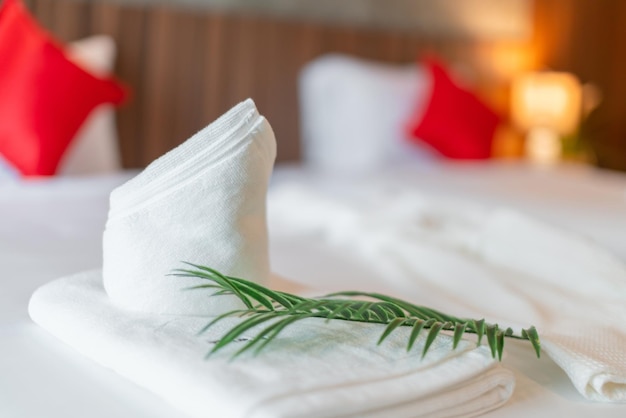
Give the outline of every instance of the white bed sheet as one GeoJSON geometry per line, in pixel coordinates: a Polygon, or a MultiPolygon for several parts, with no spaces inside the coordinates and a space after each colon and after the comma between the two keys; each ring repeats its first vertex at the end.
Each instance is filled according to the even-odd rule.
{"type": "MultiPolygon", "coordinates": [[[[626,262],[626,244],[622,239],[626,229],[626,179],[623,175],[598,171],[582,166],[537,167],[514,164],[452,164],[415,167],[403,166],[354,178],[333,179],[321,178],[306,170],[295,168],[289,173],[281,171],[274,182],[313,186],[313,190],[325,190],[330,195],[357,190],[364,184],[377,183],[404,190],[410,188],[432,196],[462,198],[480,205],[514,207],[544,221],[576,232],[598,242],[626,262]]],[[[567,416],[588,416],[599,413],[603,416],[620,416],[626,413],[626,405],[598,404],[584,400],[561,369],[545,355],[538,362],[528,345],[514,341],[509,343],[504,365],[516,374],[517,386],[512,399],[502,408],[487,415],[497,417],[524,417],[532,414],[551,415],[558,413],[567,416]]],[[[283,238],[274,234],[272,253],[273,269],[285,276],[334,290],[347,286],[402,295],[403,289],[394,285],[354,259],[337,254],[335,248],[325,245],[323,239],[298,239],[287,232],[283,238]],[[358,277],[358,286],[348,281],[358,277]]],[[[433,294],[431,305],[437,307],[440,300],[433,294]]]]}
{"type": "MultiPolygon", "coordinates": [[[[101,235],[106,217],[109,191],[132,174],[103,177],[0,183],[0,417],[180,417],[184,416],[156,396],[82,357],[31,322],[27,313],[27,304],[31,293],[40,285],[61,276],[101,266],[101,235]]],[[[348,181],[367,181],[368,176],[393,183],[397,182],[436,194],[461,196],[484,203],[511,205],[540,218],[592,237],[626,262],[626,186],[626,176],[602,172],[579,166],[563,166],[550,169],[541,169],[514,164],[456,164],[419,167],[396,167],[383,173],[372,173],[348,181]]],[[[502,408],[487,415],[494,417],[514,417],[560,415],[583,417],[594,414],[609,417],[626,416],[626,405],[600,404],[585,401],[575,390],[561,369],[547,358],[537,361],[525,344],[510,342],[504,364],[516,374],[517,386],[512,399],[502,408]]],[[[296,241],[273,236],[271,240],[272,267],[275,272],[306,285],[328,290],[353,287],[347,278],[358,275],[367,289],[386,290],[379,278],[324,248],[313,246],[305,240],[296,241]]],[[[330,187],[342,187],[333,178],[298,167],[283,167],[276,171],[273,182],[277,184],[284,181],[323,182],[330,187]]]]}
{"type": "Polygon", "coordinates": [[[56,278],[76,272],[101,266],[101,238],[108,207],[108,195],[111,189],[129,178],[131,173],[99,177],[61,178],[50,180],[0,182],[0,418],[73,417],[184,417],[181,413],[151,393],[84,358],[33,323],[28,316],[27,307],[30,296],[37,287],[56,278]]]}

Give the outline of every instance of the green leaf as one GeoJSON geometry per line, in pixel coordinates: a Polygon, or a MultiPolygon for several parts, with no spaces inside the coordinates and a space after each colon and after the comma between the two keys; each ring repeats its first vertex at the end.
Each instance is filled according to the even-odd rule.
{"type": "Polygon", "coordinates": [[[233,310],[220,315],[216,317],[211,321],[205,325],[202,329],[197,332],[197,336],[205,332],[212,326],[216,323],[227,317],[232,316],[239,314],[244,313],[244,314],[250,312],[247,310],[233,310]]]}
{"type": "Polygon", "coordinates": [[[209,272],[207,273],[200,271],[183,270],[183,269],[177,271],[191,275],[186,277],[193,277],[202,278],[215,281],[218,285],[222,285],[225,289],[233,292],[248,308],[253,309],[253,307],[251,303],[246,296],[242,293],[238,287],[233,285],[231,278],[229,278],[214,270],[207,267],[199,266],[189,263],[185,263],[195,267],[209,272]]]}
{"type": "Polygon", "coordinates": [[[430,330],[425,343],[422,354],[422,359],[426,355],[430,347],[436,338],[443,327],[444,324],[440,322],[435,322],[430,328],[430,330]]]}
{"type": "Polygon", "coordinates": [[[486,330],[486,335],[488,344],[491,350],[492,357],[494,358],[496,357],[497,349],[496,337],[496,333],[498,329],[497,325],[487,325],[486,330]]]}
{"type": "Polygon", "coordinates": [[[501,361],[502,359],[503,350],[504,346],[504,340],[505,334],[502,330],[498,330],[496,334],[496,340],[497,350],[498,360],[501,361]]]}
{"type": "MultiPolygon", "coordinates": [[[[326,319],[327,322],[338,317],[338,316],[352,304],[355,302],[351,301],[342,301],[341,303],[337,304],[337,305],[328,315],[326,319]]],[[[338,319],[342,319],[344,318],[340,318],[338,319]]]]}
{"type": "Polygon", "coordinates": [[[370,317],[368,313],[367,319],[364,315],[373,304],[373,302],[356,301],[361,303],[359,303],[360,307],[357,310],[354,316],[358,319],[366,321],[370,317]]]}
{"type": "Polygon", "coordinates": [[[295,322],[303,319],[308,318],[313,316],[313,314],[300,314],[302,315],[288,317],[281,321],[275,324],[271,328],[270,333],[264,342],[259,345],[255,351],[255,355],[259,353],[264,347],[276,338],[281,331],[289,325],[295,322]]]}
{"type": "Polygon", "coordinates": [[[368,310],[368,311],[373,313],[379,320],[379,322],[386,323],[387,323],[389,319],[386,311],[382,308],[380,303],[374,303],[368,310]]]}
{"type": "Polygon", "coordinates": [[[535,327],[531,326],[530,328],[522,330],[522,337],[524,337],[529,340],[533,347],[535,351],[537,358],[540,358],[541,346],[541,345],[537,331],[535,327]]]}
{"type": "Polygon", "coordinates": [[[234,327],[219,340],[208,354],[209,355],[213,354],[233,341],[243,333],[266,321],[276,318],[275,311],[265,313],[261,313],[251,317],[243,321],[234,327]]]}
{"type": "Polygon", "coordinates": [[[387,302],[380,304],[380,306],[387,311],[390,317],[405,317],[407,316],[405,312],[396,305],[392,303],[388,302],[387,302]]]}
{"type": "Polygon", "coordinates": [[[266,297],[278,304],[286,308],[292,307],[295,302],[300,300],[300,298],[290,298],[285,296],[282,292],[278,292],[272,291],[266,288],[255,283],[239,279],[239,283],[242,283],[245,287],[241,289],[245,293],[260,295],[263,297],[266,297]]]}
{"type": "Polygon", "coordinates": [[[210,289],[212,288],[217,289],[221,289],[221,291],[225,291],[220,286],[213,284],[203,284],[201,285],[197,285],[183,288],[180,290],[187,290],[206,289],[210,289]]]}
{"type": "MultiPolygon", "coordinates": [[[[256,353],[263,347],[277,337],[278,333],[288,325],[294,322],[311,316],[310,314],[303,314],[299,316],[282,316],[282,319],[275,322],[265,328],[249,341],[239,350],[233,355],[231,359],[234,359],[258,344],[259,344],[256,353]]],[[[276,318],[280,317],[276,314],[276,318]]]]}
{"type": "Polygon", "coordinates": [[[406,318],[402,317],[403,318],[396,318],[390,322],[384,331],[377,343],[377,345],[380,345],[395,329],[406,321],[406,318]]]}
{"type": "Polygon", "coordinates": [[[456,349],[462,337],[465,332],[467,325],[467,323],[463,322],[465,323],[456,323],[455,325],[453,339],[453,349],[456,349]]]}
{"type": "Polygon", "coordinates": [[[213,319],[199,331],[199,335],[226,317],[238,315],[244,318],[221,337],[207,356],[212,354],[235,341],[244,333],[260,327],[252,338],[235,354],[233,358],[254,348],[256,354],[276,338],[283,329],[303,319],[313,317],[329,320],[354,321],[387,325],[377,343],[382,343],[393,331],[402,326],[413,327],[407,342],[407,351],[411,350],[423,329],[429,329],[421,356],[425,356],[442,329],[453,332],[453,349],[457,347],[464,334],[473,333],[477,335],[477,345],[481,344],[482,338],[485,334],[493,357],[501,360],[503,353],[505,337],[529,340],[538,356],[540,355],[540,341],[536,329],[532,326],[521,331],[521,335],[516,335],[512,329],[500,330],[497,324],[487,324],[484,319],[464,319],[441,312],[431,308],[417,305],[386,295],[355,291],[337,292],[322,298],[308,298],[272,290],[253,282],[234,277],[226,276],[211,268],[185,263],[194,269],[177,269],[170,275],[178,277],[191,277],[209,281],[210,283],[189,287],[188,290],[209,289],[216,289],[215,295],[228,294],[236,295],[245,304],[246,308],[227,312],[213,319]],[[355,297],[360,298],[368,298],[373,300],[351,299],[355,297]]]}
{"type": "Polygon", "coordinates": [[[417,319],[414,324],[409,340],[407,347],[407,351],[410,351],[419,335],[423,329],[433,327],[431,326],[437,322],[434,318],[432,318],[425,321],[421,319],[417,319]]]}
{"type": "Polygon", "coordinates": [[[367,297],[389,303],[392,306],[405,310],[409,315],[424,319],[434,318],[441,321],[460,322],[466,321],[423,306],[415,305],[397,298],[377,293],[373,293],[353,291],[346,291],[344,292],[337,292],[326,296],[338,296],[361,297],[367,297]]]}
{"type": "Polygon", "coordinates": [[[472,320],[471,323],[474,329],[474,331],[477,335],[477,345],[478,347],[481,343],[485,330],[485,321],[486,320],[483,319],[479,320],[472,320]]]}

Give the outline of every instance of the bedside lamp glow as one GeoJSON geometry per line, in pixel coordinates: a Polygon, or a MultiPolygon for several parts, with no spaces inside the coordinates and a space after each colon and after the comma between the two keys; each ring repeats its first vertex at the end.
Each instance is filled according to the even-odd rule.
{"type": "Polygon", "coordinates": [[[582,95],[580,83],[576,77],[570,73],[556,72],[534,72],[523,74],[514,80],[512,90],[512,115],[514,123],[519,127],[527,131],[526,152],[531,160],[542,163],[553,163],[561,157],[561,146],[560,137],[575,132],[580,119],[582,95]]]}

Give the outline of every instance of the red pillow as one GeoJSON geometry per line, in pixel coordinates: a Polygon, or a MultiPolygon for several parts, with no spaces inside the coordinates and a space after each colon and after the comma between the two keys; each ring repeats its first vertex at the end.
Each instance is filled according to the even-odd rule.
{"type": "Polygon", "coordinates": [[[37,24],[19,0],[5,0],[0,7],[0,154],[24,175],[53,175],[65,150],[88,115],[97,106],[104,103],[120,104],[126,95],[123,87],[113,80],[95,77],[68,59],[60,45],[37,24]]]}
{"type": "Polygon", "coordinates": [[[493,137],[500,119],[498,115],[485,104],[473,93],[457,85],[443,66],[434,59],[425,60],[425,66],[430,73],[432,81],[432,93],[425,110],[409,122],[408,129],[410,140],[416,143],[424,142],[428,144],[444,156],[453,159],[486,159],[490,157],[493,137]]]}

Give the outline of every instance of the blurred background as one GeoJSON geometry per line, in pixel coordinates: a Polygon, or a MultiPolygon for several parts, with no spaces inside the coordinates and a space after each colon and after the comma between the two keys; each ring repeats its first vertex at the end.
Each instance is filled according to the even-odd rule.
{"type": "MultiPolygon", "coordinates": [[[[537,124],[547,124],[555,130],[563,146],[556,159],[570,159],[626,172],[626,55],[620,51],[621,42],[626,40],[626,2],[618,0],[166,0],[26,0],[26,4],[41,24],[63,41],[72,41],[93,34],[110,34],[117,43],[116,75],[133,89],[132,100],[118,111],[118,126],[123,166],[127,168],[142,167],[192,134],[239,101],[251,96],[274,128],[279,145],[279,162],[296,161],[302,157],[301,114],[298,81],[304,67],[327,53],[341,53],[375,62],[397,65],[416,63],[426,54],[436,54],[459,79],[501,115],[505,122],[494,140],[493,157],[503,159],[529,159],[529,134],[537,124]],[[528,76],[548,72],[570,77],[578,94],[577,117],[566,130],[561,122],[545,122],[545,110],[524,104],[539,80],[528,76]]],[[[549,80],[547,89],[558,95],[559,81],[549,80]]],[[[545,104],[540,92],[535,101],[545,104]]]]}

